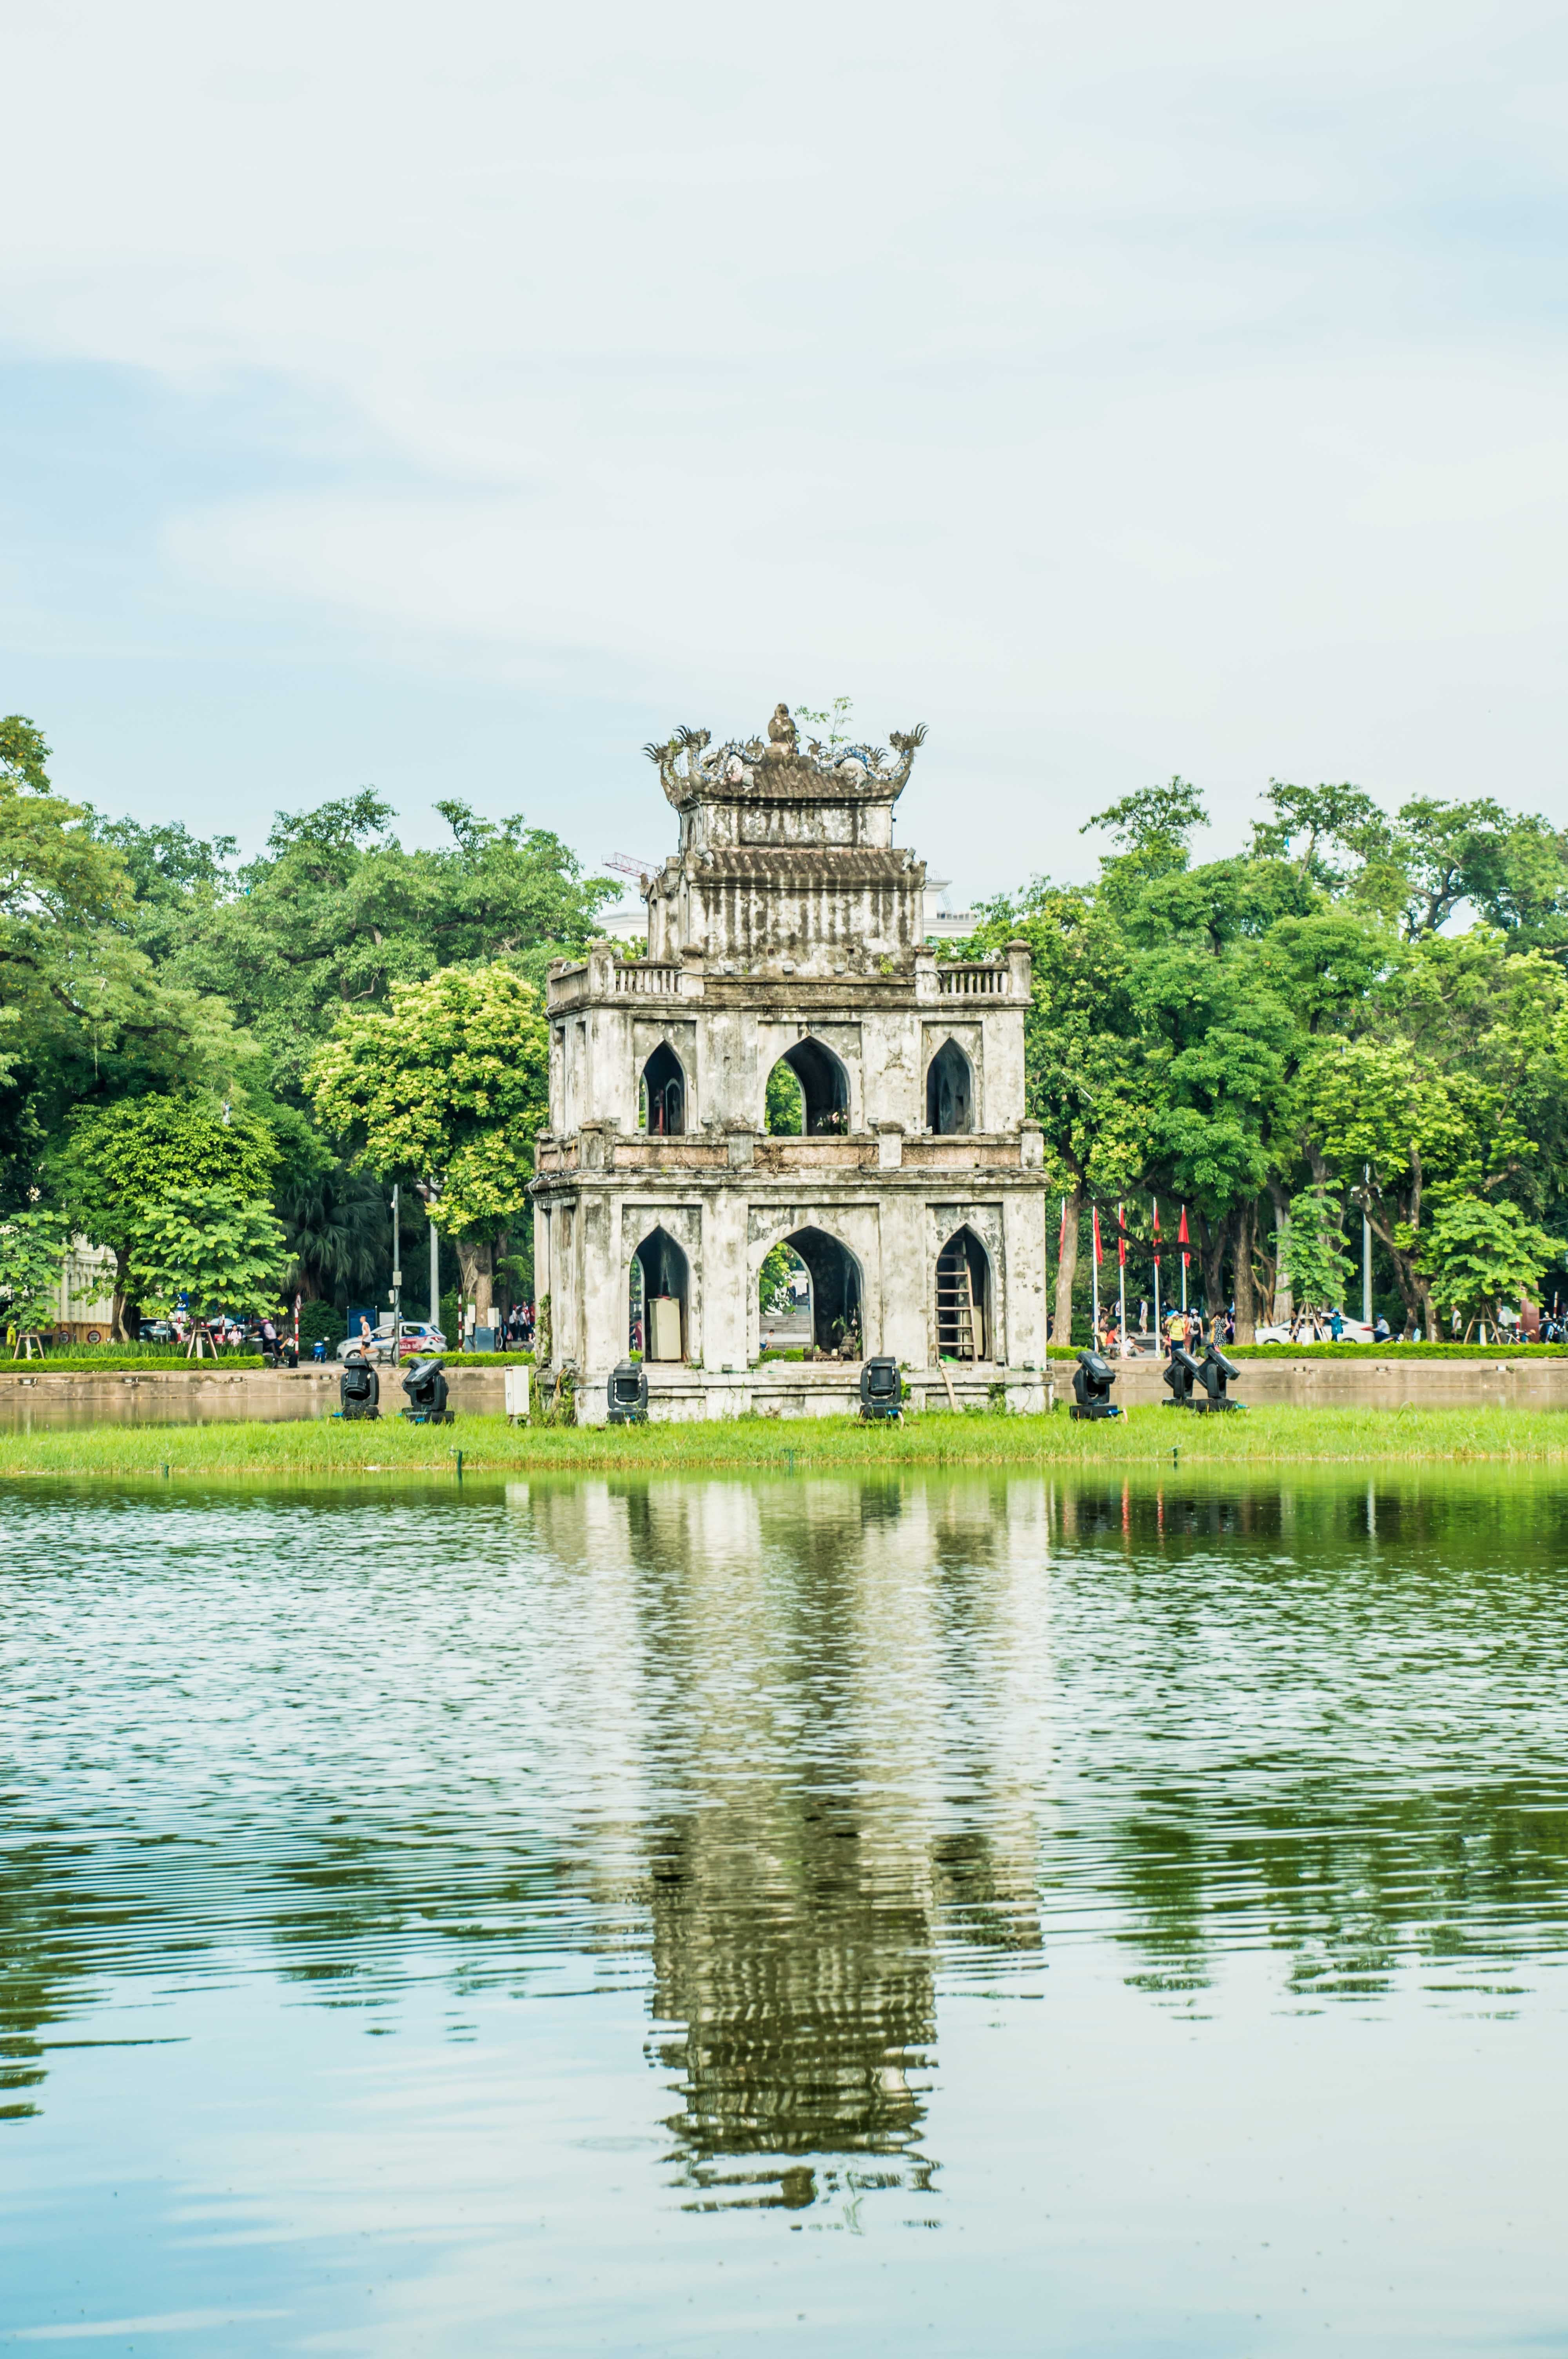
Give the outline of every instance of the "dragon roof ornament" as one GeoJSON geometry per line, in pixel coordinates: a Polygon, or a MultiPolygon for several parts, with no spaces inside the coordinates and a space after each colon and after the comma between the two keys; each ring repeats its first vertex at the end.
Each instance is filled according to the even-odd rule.
{"type": "Polygon", "coordinates": [[[915,752],[927,734],[925,725],[891,735],[892,758],[886,748],[848,743],[827,745],[808,739],[803,750],[789,709],[781,702],[768,723],[767,740],[730,741],[712,747],[709,731],[681,727],[665,744],[650,743],[643,750],[657,767],[667,799],[677,810],[704,799],[728,799],[754,794],[893,801],[907,783],[915,752]]]}

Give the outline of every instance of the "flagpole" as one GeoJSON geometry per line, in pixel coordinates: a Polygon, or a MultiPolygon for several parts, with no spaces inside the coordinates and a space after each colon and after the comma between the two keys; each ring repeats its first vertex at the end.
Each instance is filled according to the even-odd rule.
{"type": "Polygon", "coordinates": [[[1099,1303],[1098,1273],[1100,1256],[1100,1245],[1098,1217],[1098,1207],[1091,1206],[1093,1288],[1091,1348],[1098,1351],[1099,1347],[1099,1303]]]}
{"type": "Polygon", "coordinates": [[[1182,1273],[1181,1289],[1182,1293],[1182,1312],[1184,1320],[1188,1310],[1187,1279],[1187,1269],[1189,1256],[1186,1246],[1186,1207],[1183,1204],[1179,1235],[1183,1245],[1181,1255],[1182,1273]]]}
{"type": "Polygon", "coordinates": [[[1125,1273],[1127,1245],[1124,1202],[1119,1201],[1118,1208],[1119,1285],[1119,1319],[1120,1356],[1127,1356],[1125,1273]]]}
{"type": "Polygon", "coordinates": [[[1153,1322],[1156,1338],[1161,1337],[1159,1237],[1159,1221],[1157,1199],[1152,1199],[1153,1213],[1153,1322]]]}

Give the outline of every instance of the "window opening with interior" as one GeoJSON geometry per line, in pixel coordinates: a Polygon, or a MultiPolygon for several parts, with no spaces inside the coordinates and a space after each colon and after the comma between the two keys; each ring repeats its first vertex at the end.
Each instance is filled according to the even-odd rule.
{"type": "Polygon", "coordinates": [[[640,1126],[651,1136],[676,1136],[685,1134],[685,1079],[680,1061],[667,1043],[661,1043],[645,1061],[641,1078],[639,1114],[640,1126]]]}
{"type": "Polygon", "coordinates": [[[784,1248],[804,1271],[807,1281],[806,1308],[809,1323],[809,1349],[858,1362],[864,1351],[861,1272],[856,1257],[839,1240],[811,1225],[792,1234],[783,1241],[784,1248]]]}
{"type": "Polygon", "coordinates": [[[689,1265],[685,1252],[665,1229],[658,1227],[643,1239],[633,1257],[629,1277],[628,1345],[650,1362],[683,1362],[687,1354],[689,1337],[689,1265]]]}
{"type": "Polygon", "coordinates": [[[927,1129],[935,1135],[968,1134],[973,1128],[974,1091],[972,1071],[968,1059],[954,1040],[948,1038],[932,1060],[927,1073],[927,1129]]]}
{"type": "Polygon", "coordinates": [[[768,1131],[773,1136],[828,1136],[846,1133],[849,1126],[849,1091],[848,1072],[837,1056],[820,1041],[807,1035],[787,1050],[771,1072],[767,1087],[765,1115],[768,1131]]]}

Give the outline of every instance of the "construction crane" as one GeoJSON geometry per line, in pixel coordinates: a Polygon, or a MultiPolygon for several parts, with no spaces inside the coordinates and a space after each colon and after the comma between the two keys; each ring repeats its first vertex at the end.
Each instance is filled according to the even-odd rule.
{"type": "Polygon", "coordinates": [[[663,865],[663,862],[643,860],[618,854],[605,857],[601,864],[606,868],[637,878],[644,885],[663,865]]]}

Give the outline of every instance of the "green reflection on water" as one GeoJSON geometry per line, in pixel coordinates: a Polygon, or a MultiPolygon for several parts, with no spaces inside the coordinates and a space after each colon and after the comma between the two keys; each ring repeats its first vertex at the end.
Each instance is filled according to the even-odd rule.
{"type": "Polygon", "coordinates": [[[1107,1944],[1149,2006],[1212,2011],[1236,1960],[1270,1960],[1277,2006],[1516,2006],[1564,1936],[1568,1495],[1549,1479],[1402,1473],[1373,1486],[1323,1469],[1282,1484],[936,1476],[903,1482],[568,1481],[470,1486],[461,1498],[375,1487],[15,1492],[8,1502],[5,1844],[0,1859],[0,2111],[22,2123],[43,2103],[49,2058],[108,1988],[273,1973],[320,2004],[395,2014],[403,1994],[435,1980],[453,1994],[642,1989],[650,2066],[670,2084],[668,2171],[694,2207],[781,2206],[932,2185],[929,2103],[946,1991],[1028,1991],[1066,1945],[1107,1944]]]}

